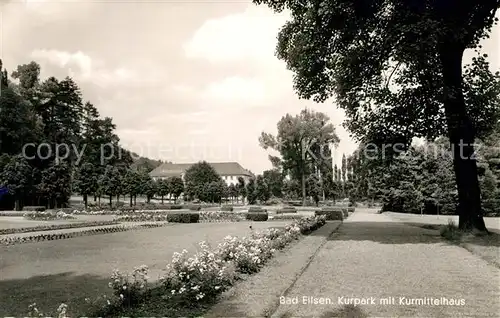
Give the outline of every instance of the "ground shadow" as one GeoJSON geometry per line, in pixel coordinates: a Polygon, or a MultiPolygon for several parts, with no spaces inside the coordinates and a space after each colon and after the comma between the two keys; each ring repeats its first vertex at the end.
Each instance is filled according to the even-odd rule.
{"type": "Polygon", "coordinates": [[[98,276],[90,275],[75,275],[69,272],[52,275],[36,276],[25,279],[5,280],[0,281],[0,317],[14,316],[15,317],[25,317],[28,313],[28,308],[31,304],[36,303],[38,308],[43,314],[51,316],[56,316],[56,310],[61,303],[66,303],[69,307],[69,314],[72,316],[84,316],[93,310],[100,304],[95,302],[99,298],[104,305],[105,299],[100,298],[105,294],[110,295],[111,290],[108,286],[109,279],[98,276]]]}

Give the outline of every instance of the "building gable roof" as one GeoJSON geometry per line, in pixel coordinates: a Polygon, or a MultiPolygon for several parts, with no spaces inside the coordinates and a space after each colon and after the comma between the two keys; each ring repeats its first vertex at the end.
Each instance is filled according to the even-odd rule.
{"type": "MultiPolygon", "coordinates": [[[[243,168],[239,163],[235,162],[219,162],[217,163],[209,163],[215,170],[220,176],[244,176],[253,177],[254,175],[249,171],[243,168]]],[[[179,164],[169,163],[165,163],[150,172],[150,176],[155,177],[164,177],[181,176],[185,171],[191,167],[195,163],[183,163],[179,164]]]]}

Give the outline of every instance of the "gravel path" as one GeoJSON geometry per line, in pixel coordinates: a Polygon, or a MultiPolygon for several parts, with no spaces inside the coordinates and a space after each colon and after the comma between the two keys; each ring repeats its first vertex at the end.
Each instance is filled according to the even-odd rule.
{"type": "Polygon", "coordinates": [[[366,317],[497,317],[500,310],[500,270],[494,267],[460,247],[447,244],[433,231],[406,225],[382,214],[376,214],[375,210],[361,209],[349,217],[318,253],[308,268],[282,301],[295,301],[299,304],[281,304],[272,317],[366,317]],[[370,304],[357,306],[353,309],[345,306],[349,298],[366,299],[370,304]],[[433,301],[424,297],[438,299],[442,304],[434,305],[418,304],[423,301],[433,301]],[[452,300],[464,299],[464,305],[445,305],[452,300]],[[339,314],[341,307],[352,315],[339,314]],[[388,303],[384,304],[382,298],[388,298],[388,303]],[[399,297],[405,297],[402,305],[399,297]],[[320,304],[321,300],[328,304],[320,304]],[[393,296],[394,304],[390,303],[393,296]]]}

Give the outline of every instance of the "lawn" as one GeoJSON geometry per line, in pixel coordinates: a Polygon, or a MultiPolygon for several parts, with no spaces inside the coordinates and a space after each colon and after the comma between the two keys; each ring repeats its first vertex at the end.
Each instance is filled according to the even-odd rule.
{"type": "MultiPolygon", "coordinates": [[[[425,215],[404,213],[384,212],[384,214],[389,216],[394,219],[400,221],[407,223],[413,223],[436,224],[442,224],[444,225],[448,223],[450,219],[454,221],[458,225],[458,216],[450,215],[425,215]]],[[[486,226],[488,229],[500,231],[500,217],[487,217],[484,218],[486,226]]]]}
{"type": "MultiPolygon", "coordinates": [[[[486,226],[490,231],[492,235],[484,236],[479,236],[467,235],[463,237],[459,243],[460,245],[475,255],[480,257],[496,267],[500,268],[500,218],[496,217],[489,217],[484,218],[486,226]]],[[[399,213],[389,212],[385,212],[385,214],[397,221],[411,225],[429,229],[439,231],[442,226],[447,224],[451,220],[458,226],[458,216],[438,215],[423,215],[399,213]]]]}
{"type": "Polygon", "coordinates": [[[23,217],[0,217],[0,229],[13,228],[33,227],[41,225],[46,225],[65,224],[85,221],[90,220],[97,221],[97,219],[83,218],[78,217],[77,219],[65,220],[40,221],[36,220],[28,220],[23,217]]]}
{"type": "Polygon", "coordinates": [[[60,240],[0,247],[0,270],[2,274],[0,278],[0,316],[18,316],[26,314],[29,304],[36,302],[41,310],[54,310],[62,302],[67,303],[79,315],[84,315],[86,308],[85,297],[93,298],[111,292],[107,285],[108,279],[113,270],[117,268],[124,271],[130,271],[135,267],[146,263],[151,269],[150,278],[156,280],[174,253],[186,249],[190,252],[195,252],[199,241],[205,240],[209,244],[215,245],[227,235],[244,236],[250,234],[249,224],[256,230],[272,227],[282,227],[286,222],[272,222],[211,223],[189,224],[177,224],[161,228],[149,229],[60,240]]]}

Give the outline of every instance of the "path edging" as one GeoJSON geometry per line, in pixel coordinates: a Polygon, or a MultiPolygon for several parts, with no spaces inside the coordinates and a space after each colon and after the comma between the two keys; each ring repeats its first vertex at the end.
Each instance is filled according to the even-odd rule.
{"type": "Polygon", "coordinates": [[[220,301],[211,308],[203,317],[269,317],[279,308],[279,297],[285,295],[293,286],[308,267],[318,252],[328,239],[339,227],[343,223],[340,221],[328,221],[324,226],[312,233],[304,237],[298,242],[278,254],[259,272],[249,277],[226,292],[220,301]],[[271,281],[275,283],[259,288],[259,283],[271,281]],[[274,286],[273,290],[265,289],[274,286]],[[290,262],[291,257],[294,261],[290,262]],[[255,291],[255,293],[248,292],[255,291]]]}

